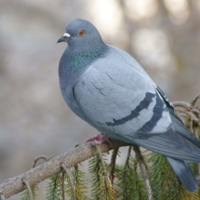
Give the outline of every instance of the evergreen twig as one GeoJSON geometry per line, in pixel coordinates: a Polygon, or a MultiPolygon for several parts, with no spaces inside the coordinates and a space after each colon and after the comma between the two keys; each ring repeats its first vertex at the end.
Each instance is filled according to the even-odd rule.
{"type": "Polygon", "coordinates": [[[192,100],[191,105],[194,106],[196,106],[194,105],[198,102],[196,101],[200,99],[200,94],[198,95],[192,100]]]}
{"type": "Polygon", "coordinates": [[[91,145],[97,149],[99,157],[100,158],[103,170],[103,175],[106,176],[107,176],[107,172],[104,161],[102,154],[100,150],[94,141],[94,144],[92,141],[91,145]]]}
{"type": "Polygon", "coordinates": [[[136,157],[139,163],[140,169],[142,173],[143,178],[145,183],[146,193],[147,191],[148,200],[152,200],[152,191],[150,183],[147,172],[148,169],[146,163],[144,161],[143,157],[139,148],[139,146],[135,145],[133,145],[134,150],[136,155],[136,157]]]}
{"type": "Polygon", "coordinates": [[[73,200],[76,200],[76,193],[75,186],[72,174],[70,170],[71,169],[68,169],[62,162],[61,166],[62,170],[63,168],[66,173],[71,187],[73,198],[73,200]]]}
{"type": "Polygon", "coordinates": [[[62,186],[61,176],[59,172],[58,174],[56,174],[51,177],[49,182],[48,183],[46,190],[46,199],[49,200],[61,200],[62,192],[61,190],[62,186]]]}
{"type": "Polygon", "coordinates": [[[98,200],[115,200],[114,193],[114,189],[112,183],[111,183],[107,172],[108,166],[106,162],[105,161],[104,156],[99,149],[97,145],[92,143],[92,146],[96,147],[98,154],[95,158],[90,159],[89,164],[89,171],[92,175],[92,195],[93,199],[98,200]]]}
{"type": "MultiPolygon", "coordinates": [[[[33,200],[31,199],[35,200],[37,196],[36,192],[39,190],[38,186],[36,185],[34,185],[30,187],[29,183],[28,182],[25,178],[22,178],[23,183],[26,184],[27,190],[25,190],[25,191],[22,195],[22,199],[20,200],[33,200]]],[[[32,166],[32,168],[35,168],[36,164],[39,161],[37,160],[44,159],[46,161],[50,160],[51,158],[52,157],[47,158],[46,156],[42,155],[38,156],[34,159],[32,166]]]]}
{"type": "Polygon", "coordinates": [[[112,184],[113,184],[115,176],[114,175],[115,166],[117,157],[119,151],[119,147],[118,147],[114,149],[113,150],[111,158],[110,167],[110,172],[109,177],[112,184]]]}
{"type": "Polygon", "coordinates": [[[95,160],[91,159],[90,166],[89,165],[90,171],[90,172],[92,175],[93,182],[94,186],[92,187],[93,189],[93,197],[96,199],[115,200],[114,193],[114,189],[112,184],[110,180],[107,172],[108,166],[104,159],[103,158],[104,155],[101,152],[99,148],[95,143],[91,143],[91,145],[95,147],[97,149],[98,153],[99,154],[95,157],[98,158],[95,160]]]}
{"type": "MultiPolygon", "coordinates": [[[[32,192],[33,200],[36,200],[37,198],[37,192],[39,189],[37,185],[34,185],[30,187],[32,192]]],[[[21,200],[30,200],[31,199],[29,190],[27,189],[22,193],[22,197],[21,200]]]]}
{"type": "Polygon", "coordinates": [[[75,184],[76,196],[77,200],[88,200],[89,198],[85,195],[85,191],[87,188],[85,184],[85,173],[80,170],[79,169],[78,165],[75,165],[73,170],[72,171],[73,176],[74,178],[75,184]]]}
{"type": "Polygon", "coordinates": [[[29,193],[29,196],[30,200],[33,200],[33,196],[31,188],[27,180],[25,179],[27,178],[22,178],[23,183],[25,184],[29,193]]]}
{"type": "Polygon", "coordinates": [[[66,172],[62,171],[62,200],[65,200],[65,187],[64,189],[65,183],[65,173],[66,172]]]}

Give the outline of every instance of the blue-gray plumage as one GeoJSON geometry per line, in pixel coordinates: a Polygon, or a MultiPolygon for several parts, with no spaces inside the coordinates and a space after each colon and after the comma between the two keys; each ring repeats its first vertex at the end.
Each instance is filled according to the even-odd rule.
{"type": "Polygon", "coordinates": [[[196,190],[197,186],[197,181],[189,166],[185,160],[200,162],[200,141],[191,133],[187,130],[183,124],[175,114],[173,107],[162,90],[156,85],[134,58],[124,51],[115,47],[105,44],[96,28],[88,21],[81,19],[76,19],[69,22],[66,27],[66,33],[57,42],[67,42],[68,45],[61,58],[59,68],[60,87],[63,96],[70,109],[81,118],[101,132],[106,134],[110,137],[130,143],[139,145],[148,149],[164,155],[176,173],[179,179],[186,188],[190,191],[196,190]]]}

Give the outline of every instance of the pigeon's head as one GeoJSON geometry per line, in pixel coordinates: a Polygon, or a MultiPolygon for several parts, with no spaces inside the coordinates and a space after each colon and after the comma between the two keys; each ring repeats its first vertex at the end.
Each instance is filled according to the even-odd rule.
{"type": "Polygon", "coordinates": [[[63,42],[67,42],[69,47],[75,50],[87,51],[88,50],[98,48],[103,45],[105,45],[101,38],[101,37],[98,31],[93,24],[86,20],[82,19],[73,19],[75,20],[71,20],[66,26],[66,32],[62,37],[58,39],[57,43],[63,42]]]}

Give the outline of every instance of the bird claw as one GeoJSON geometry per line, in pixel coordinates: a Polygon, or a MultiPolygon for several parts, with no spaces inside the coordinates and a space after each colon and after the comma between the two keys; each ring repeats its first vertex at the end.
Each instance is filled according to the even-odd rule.
{"type": "Polygon", "coordinates": [[[96,144],[100,144],[104,142],[107,142],[111,147],[112,145],[112,144],[108,135],[104,134],[100,134],[98,135],[97,135],[93,137],[89,138],[84,141],[84,143],[89,142],[95,142],[96,144]]]}

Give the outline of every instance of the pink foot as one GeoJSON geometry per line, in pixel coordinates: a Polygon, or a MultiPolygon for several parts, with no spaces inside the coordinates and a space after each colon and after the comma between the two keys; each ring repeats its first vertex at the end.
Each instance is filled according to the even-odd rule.
{"type": "Polygon", "coordinates": [[[100,144],[104,142],[108,142],[112,147],[112,144],[108,135],[104,134],[101,134],[97,135],[93,137],[89,138],[84,141],[84,143],[89,142],[95,142],[96,144],[100,144]]]}

